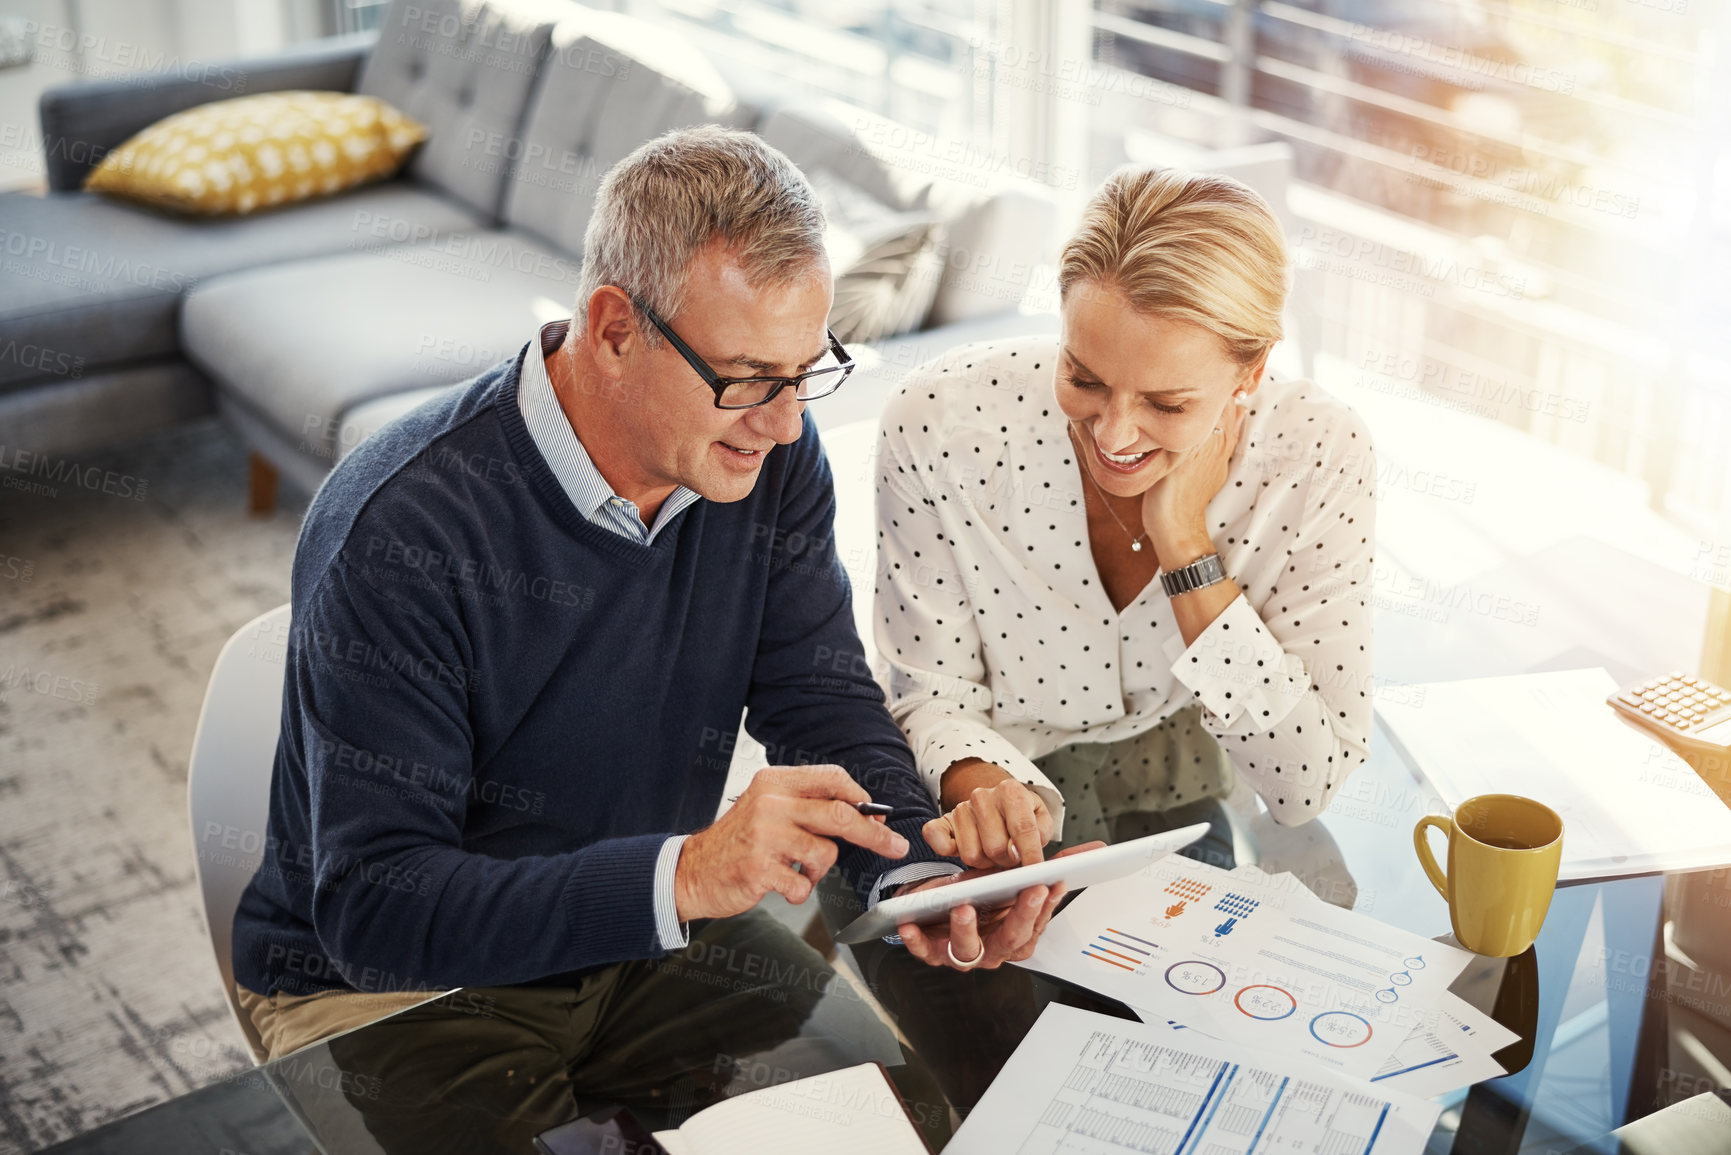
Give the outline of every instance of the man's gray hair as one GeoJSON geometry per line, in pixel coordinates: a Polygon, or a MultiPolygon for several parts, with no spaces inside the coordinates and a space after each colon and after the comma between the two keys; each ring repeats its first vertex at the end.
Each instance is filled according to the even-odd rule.
{"type": "MultiPolygon", "coordinates": [[[[644,144],[613,166],[602,180],[586,231],[574,324],[580,333],[586,322],[588,301],[600,286],[615,285],[671,322],[684,302],[687,269],[699,250],[718,237],[732,249],[751,285],[780,284],[809,274],[824,255],[825,218],[818,198],[804,176],[789,159],[754,134],[711,126],[672,131],[644,144]]],[[[660,347],[660,333],[638,319],[650,347],[660,347]]]]}

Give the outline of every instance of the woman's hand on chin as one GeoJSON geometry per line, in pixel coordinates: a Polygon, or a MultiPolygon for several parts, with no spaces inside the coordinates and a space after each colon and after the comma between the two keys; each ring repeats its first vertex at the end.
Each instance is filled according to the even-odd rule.
{"type": "Polygon", "coordinates": [[[1044,860],[1043,848],[1053,837],[1053,819],[1044,801],[1032,790],[992,763],[972,761],[951,767],[944,776],[944,799],[953,804],[947,813],[926,823],[922,831],[929,846],[940,854],[960,857],[967,867],[985,869],[1031,864],[1044,860]]]}
{"type": "Polygon", "coordinates": [[[1210,433],[1202,442],[1182,454],[1176,464],[1143,495],[1141,520],[1163,568],[1169,571],[1187,564],[1213,551],[1206,524],[1206,507],[1224,486],[1230,462],[1243,428],[1247,409],[1229,400],[1219,419],[1221,433],[1210,433]]]}

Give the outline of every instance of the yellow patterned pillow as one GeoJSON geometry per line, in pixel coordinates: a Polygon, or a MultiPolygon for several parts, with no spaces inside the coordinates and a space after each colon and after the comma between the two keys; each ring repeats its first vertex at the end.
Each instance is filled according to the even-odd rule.
{"type": "Polygon", "coordinates": [[[84,187],[200,215],[238,214],[330,194],[393,174],[413,148],[427,137],[427,128],[377,98],[335,92],[295,91],[258,94],[201,105],[172,115],[138,133],[108,155],[84,181],[84,187]]]}

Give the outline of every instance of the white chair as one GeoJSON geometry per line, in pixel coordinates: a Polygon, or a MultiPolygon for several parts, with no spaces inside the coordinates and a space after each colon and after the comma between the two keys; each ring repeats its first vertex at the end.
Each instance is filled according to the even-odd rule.
{"type": "Polygon", "coordinates": [[[281,719],[284,670],[291,608],[285,604],[254,619],[234,634],[221,650],[212,672],[194,738],[188,776],[189,812],[195,851],[195,867],[211,941],[226,997],[255,1058],[263,1054],[263,1046],[250,1020],[235,1000],[231,947],[232,926],[239,899],[264,856],[271,776],[281,719]]]}
{"type": "MultiPolygon", "coordinates": [[[[232,961],[232,927],[239,900],[264,856],[271,779],[281,720],[284,670],[289,635],[290,607],[287,603],[252,620],[235,633],[223,647],[213,669],[195,733],[188,775],[189,814],[195,851],[195,866],[208,930],[224,993],[256,1062],[265,1052],[255,1027],[236,1002],[232,961]]],[[[380,1152],[356,1111],[330,1094],[311,1087],[315,1107],[302,1103],[302,1094],[269,1067],[264,1078],[304,1130],[315,1151],[380,1152]]]]}

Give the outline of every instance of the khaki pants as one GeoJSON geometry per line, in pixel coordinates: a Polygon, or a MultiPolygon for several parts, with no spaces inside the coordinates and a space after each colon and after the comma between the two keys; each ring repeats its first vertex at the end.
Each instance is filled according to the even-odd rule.
{"type": "Polygon", "coordinates": [[[891,1030],[818,953],[767,914],[756,912],[707,924],[686,949],[663,958],[622,963],[588,975],[576,986],[468,988],[443,996],[427,991],[379,996],[349,992],[266,998],[242,991],[242,1002],[275,1060],[272,1068],[316,1129],[334,1132],[357,1111],[378,1145],[391,1154],[533,1152],[532,1137],[599,1107],[623,1103],[649,1127],[672,1125],[730,1090],[763,1085],[757,1057],[774,1050],[773,1068],[787,1075],[813,1074],[866,1061],[892,1061],[904,1055],[891,1030]],[[805,1026],[822,1003],[822,1030],[805,1026]]]}
{"type": "Polygon", "coordinates": [[[441,996],[441,991],[368,993],[331,990],[298,997],[281,993],[261,996],[236,983],[235,987],[237,1002],[258,1033],[266,1053],[254,1055],[259,1062],[278,1059],[310,1045],[392,1015],[441,996]]]}

